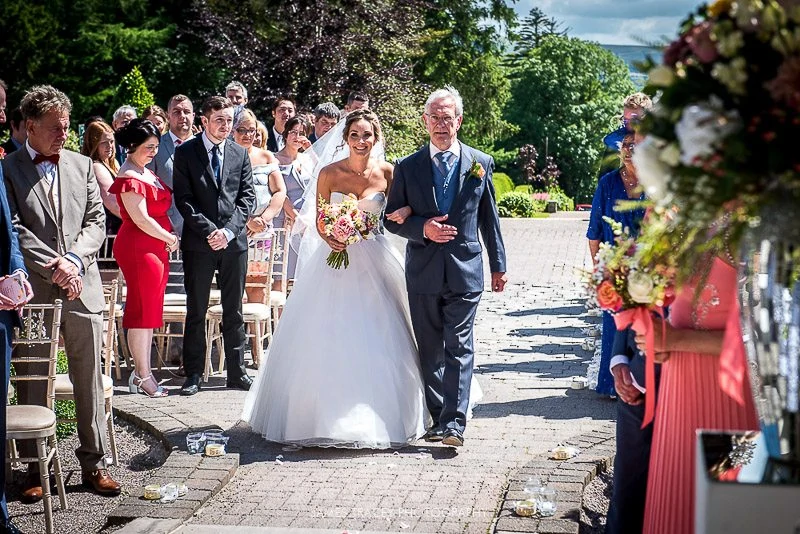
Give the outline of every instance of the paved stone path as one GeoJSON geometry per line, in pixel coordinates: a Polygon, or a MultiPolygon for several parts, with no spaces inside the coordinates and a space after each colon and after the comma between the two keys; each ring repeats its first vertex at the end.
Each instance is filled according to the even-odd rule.
{"type": "Polygon", "coordinates": [[[586,317],[576,272],[589,261],[585,238],[586,216],[576,213],[545,219],[501,221],[508,254],[510,283],[503,294],[485,293],[476,320],[476,373],[485,396],[467,427],[465,447],[458,450],[421,442],[396,452],[353,451],[316,448],[288,451],[251,433],[248,426],[238,420],[245,393],[224,389],[224,379],[217,377],[194,398],[171,397],[167,402],[136,396],[120,398],[124,410],[149,414],[147,419],[162,430],[184,426],[217,425],[227,430],[233,452],[239,452],[240,465],[231,481],[190,519],[185,532],[204,531],[200,525],[251,526],[441,533],[484,533],[491,529],[511,474],[555,445],[594,430],[611,428],[614,404],[587,390],[570,389],[571,378],[584,375],[591,354],[580,347],[584,336],[581,331],[592,320],[586,317]]]}

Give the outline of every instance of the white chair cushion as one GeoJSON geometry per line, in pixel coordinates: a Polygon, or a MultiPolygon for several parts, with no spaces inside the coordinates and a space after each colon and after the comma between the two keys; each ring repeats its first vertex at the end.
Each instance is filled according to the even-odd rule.
{"type": "Polygon", "coordinates": [[[164,297],[164,306],[186,306],[186,294],[166,293],[164,297]]]}
{"type": "MultiPolygon", "coordinates": [[[[60,374],[56,374],[54,391],[56,399],[61,400],[72,400],[74,393],[74,387],[67,374],[58,373],[60,374]]],[[[101,375],[105,399],[113,395],[113,379],[106,374],[101,375]]]]}
{"type": "Polygon", "coordinates": [[[280,291],[270,291],[270,306],[275,307],[281,307],[285,305],[286,301],[286,294],[280,291]]]}
{"type": "Polygon", "coordinates": [[[207,313],[207,317],[212,317],[218,319],[222,317],[223,309],[222,311],[222,306],[219,304],[215,304],[217,305],[210,306],[207,313]]]}
{"type": "Polygon", "coordinates": [[[215,305],[220,303],[221,301],[221,290],[217,289],[211,289],[210,291],[209,302],[210,305],[215,305]]]}
{"type": "Polygon", "coordinates": [[[270,307],[264,304],[256,303],[245,303],[243,306],[243,315],[245,322],[256,320],[263,321],[270,319],[270,307]]]}
{"type": "Polygon", "coordinates": [[[56,417],[54,411],[45,407],[32,405],[15,405],[6,407],[7,413],[6,439],[32,439],[48,435],[55,431],[56,417]]]}
{"type": "Polygon", "coordinates": [[[185,318],[187,311],[187,307],[184,305],[165,305],[163,308],[163,316],[164,322],[181,322],[185,318]]]}

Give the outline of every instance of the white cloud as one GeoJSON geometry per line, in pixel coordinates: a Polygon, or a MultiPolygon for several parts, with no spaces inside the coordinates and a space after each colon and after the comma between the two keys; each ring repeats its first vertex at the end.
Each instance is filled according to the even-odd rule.
{"type": "Polygon", "coordinates": [[[660,41],[665,36],[671,38],[676,35],[679,23],[700,5],[699,0],[676,0],[669,2],[658,0],[521,0],[514,5],[520,19],[524,18],[533,7],[539,7],[548,16],[554,18],[570,28],[569,35],[606,44],[637,44],[660,41]]]}

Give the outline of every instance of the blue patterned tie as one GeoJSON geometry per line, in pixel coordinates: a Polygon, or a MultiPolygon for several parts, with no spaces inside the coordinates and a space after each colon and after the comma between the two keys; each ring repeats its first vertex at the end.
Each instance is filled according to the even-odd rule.
{"type": "Polygon", "coordinates": [[[435,166],[437,171],[436,188],[437,204],[442,213],[448,213],[453,201],[454,196],[450,190],[450,182],[453,176],[452,169],[455,155],[451,152],[447,151],[437,153],[434,157],[436,162],[435,166]]]}
{"type": "Polygon", "coordinates": [[[211,152],[211,165],[217,185],[219,188],[220,184],[221,168],[219,156],[219,145],[213,145],[211,152]]]}

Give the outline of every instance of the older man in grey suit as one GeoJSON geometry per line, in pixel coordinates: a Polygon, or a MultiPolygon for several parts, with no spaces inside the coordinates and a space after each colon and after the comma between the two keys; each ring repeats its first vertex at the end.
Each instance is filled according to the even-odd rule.
{"type": "MultiPolygon", "coordinates": [[[[2,161],[12,222],[19,235],[19,244],[35,295],[33,303],[52,303],[56,298],[65,301],[61,325],[69,367],[69,378],[73,382],[80,446],[75,450],[82,469],[82,484],[102,495],[119,495],[121,486],[107,473],[105,458],[107,446],[100,358],[102,344],[104,297],[96,256],[105,238],[105,216],[97,182],[89,158],[63,149],[69,127],[70,102],[65,94],[50,86],[37,86],[27,92],[20,104],[29,138],[23,147],[2,161]]],[[[18,389],[20,403],[45,405],[45,385],[21,382],[18,389]]],[[[42,492],[35,466],[31,467],[22,500],[33,501],[41,499],[42,492]]],[[[20,373],[46,373],[41,364],[29,364],[16,370],[20,373]]],[[[23,456],[37,456],[29,441],[21,443],[23,456]]]]}

